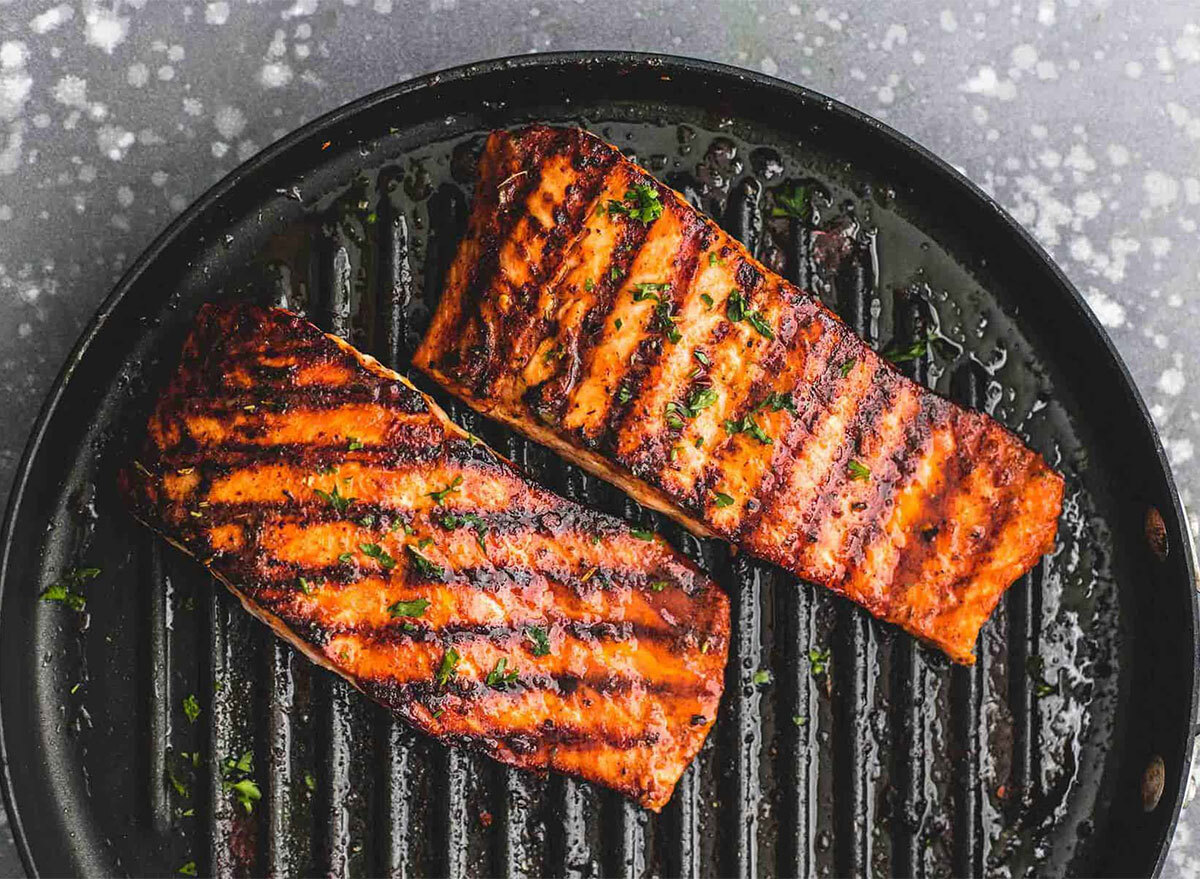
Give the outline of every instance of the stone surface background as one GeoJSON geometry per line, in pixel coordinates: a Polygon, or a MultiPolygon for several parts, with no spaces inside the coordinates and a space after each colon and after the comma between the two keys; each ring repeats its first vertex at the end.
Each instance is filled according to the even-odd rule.
{"type": "MultiPolygon", "coordinates": [[[[84,323],[129,263],[194,197],[244,159],[305,121],[364,93],[431,70],[491,56],[576,48],[659,50],[734,63],[805,84],[874,114],[944,156],[1004,204],[1065,268],[1112,336],[1154,412],[1186,502],[1200,501],[1200,465],[1194,439],[1200,414],[1200,377],[1193,365],[1200,329],[1200,246],[1200,5],[1168,0],[863,0],[763,0],[552,2],[548,0],[157,0],[0,1],[0,487],[4,497],[40,402],[84,323]]],[[[1165,876],[1200,876],[1200,807],[1193,807],[1180,823],[1165,876]]],[[[21,873],[6,827],[0,829],[0,876],[21,873]]]]}

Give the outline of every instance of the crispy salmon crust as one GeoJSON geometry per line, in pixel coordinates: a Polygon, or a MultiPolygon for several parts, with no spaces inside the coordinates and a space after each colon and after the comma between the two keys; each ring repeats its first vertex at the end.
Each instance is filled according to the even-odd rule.
{"type": "Polygon", "coordinates": [[[977,635],[1005,589],[1052,549],[1065,484],[1040,457],[988,416],[959,407],[907,379],[817,300],[764,267],[738,242],[613,147],[581,130],[534,127],[490,135],[479,163],[479,181],[467,230],[415,365],[473,407],[541,442],[703,535],[718,536],[761,558],[844,595],[964,663],[972,663],[977,635]]]}
{"type": "Polygon", "coordinates": [[[617,789],[651,810],[661,809],[712,727],[722,691],[729,633],[728,598],[704,574],[660,539],[541,489],[481,442],[453,424],[435,404],[400,376],[292,313],[246,306],[201,308],[178,369],[149,422],[145,451],[120,479],[136,516],[205,565],[278,634],[416,727],[451,745],[470,747],[515,767],[559,770],[617,789]]]}

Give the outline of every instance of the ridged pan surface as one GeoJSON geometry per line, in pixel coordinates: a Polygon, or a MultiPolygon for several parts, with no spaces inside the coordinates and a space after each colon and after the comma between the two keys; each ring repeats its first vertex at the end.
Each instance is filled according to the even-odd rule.
{"type": "Polygon", "coordinates": [[[1066,281],[1007,217],[942,164],[881,126],[805,90],[721,66],[631,54],[535,56],[463,68],[387,90],[327,116],[251,161],[189,209],[135,266],[87,331],[47,404],[13,492],[0,563],[0,676],[6,796],[27,868],[43,875],[147,874],[476,876],[1129,875],[1157,872],[1177,814],[1195,730],[1196,606],[1187,528],[1147,412],[1109,344],[1066,281]],[[476,157],[487,130],[533,122],[582,125],[620,146],[737,236],[762,260],[820,296],[877,348],[915,351],[904,367],[935,390],[990,413],[1026,438],[1068,481],[1057,550],[1011,590],[984,631],[975,667],[958,667],[846,602],[645,512],[618,491],[439,395],[453,417],[558,493],[658,529],[728,589],[734,610],[725,699],[713,735],[660,816],[649,815],[612,792],[556,776],[539,777],[431,743],[281,643],[204,572],[131,520],[116,491],[116,474],[140,441],[148,410],[175,364],[184,334],[200,303],[239,298],[288,306],[403,371],[425,327],[466,217],[476,157]],[[37,595],[82,568],[98,568],[80,613],[37,595]],[[801,188],[817,207],[815,223],[772,211],[769,193],[801,188]],[[228,785],[248,777],[263,794],[248,814],[228,785]]]}

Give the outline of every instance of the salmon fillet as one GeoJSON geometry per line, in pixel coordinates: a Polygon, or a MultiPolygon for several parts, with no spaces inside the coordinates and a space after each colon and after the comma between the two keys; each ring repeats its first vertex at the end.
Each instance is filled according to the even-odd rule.
{"type": "Polygon", "coordinates": [[[754,260],[744,247],[615,148],[581,130],[534,127],[490,135],[479,163],[479,181],[465,239],[449,272],[442,299],[413,363],[474,408],[543,443],[702,535],[715,536],[841,594],[939,648],[958,662],[971,663],[978,634],[1005,589],[1053,547],[1064,481],[1016,437],[987,416],[957,406],[907,379],[818,301],[754,260]]]}
{"type": "Polygon", "coordinates": [[[662,807],[712,727],[722,690],[729,631],[728,598],[702,572],[657,537],[558,497],[525,478],[513,465],[466,432],[402,377],[289,312],[247,306],[203,307],[185,345],[181,363],[150,420],[145,450],[121,481],[136,516],[203,564],[279,635],[417,728],[450,745],[469,747],[515,767],[559,770],[615,788],[653,811],[662,807]]]}

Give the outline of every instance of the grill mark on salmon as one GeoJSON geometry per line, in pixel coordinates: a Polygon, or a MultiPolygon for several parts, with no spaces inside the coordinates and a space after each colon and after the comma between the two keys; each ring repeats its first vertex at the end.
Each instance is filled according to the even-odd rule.
{"type": "Polygon", "coordinates": [[[528,481],[513,466],[461,429],[401,377],[288,312],[241,306],[201,308],[180,365],[149,421],[145,447],[120,479],[134,515],[204,563],[245,605],[314,661],[381,701],[418,728],[448,743],[469,745],[517,767],[560,770],[613,787],[651,809],[659,810],[706,737],[719,702],[728,647],[728,601],[713,582],[659,539],[641,540],[623,522],[565,501],[528,481]],[[502,658],[518,676],[503,692],[485,682],[502,658]],[[544,626],[548,651],[534,650],[530,626],[544,626]],[[232,400],[275,399],[278,405],[238,409],[232,400]],[[357,389],[338,404],[341,388],[357,389]]]}
{"type": "MultiPolygon", "coordinates": [[[[617,227],[645,231],[630,274],[585,354],[554,380],[523,353],[501,366],[496,382],[483,392],[457,370],[458,340],[475,321],[502,320],[489,305],[505,293],[497,284],[467,291],[461,283],[478,248],[469,232],[452,269],[437,313],[413,363],[468,404],[563,454],[700,534],[735,540],[742,549],[860,601],[872,612],[944,650],[955,661],[971,663],[978,633],[1003,591],[1053,546],[1064,481],[1017,437],[916,385],[876,354],[815,297],[771,273],[744,248],[662,184],[651,184],[660,210],[595,221],[563,256],[563,263],[543,294],[553,297],[563,314],[599,307],[596,294],[577,283],[580,267],[619,263],[623,257],[617,227]],[[633,308],[629,288],[638,281],[664,281],[677,268],[683,229],[706,229],[688,288],[671,291],[681,343],[711,360],[700,376],[661,340],[647,308],[633,308]],[[761,417],[770,445],[739,432],[727,437],[721,422],[743,420],[767,394],[790,394],[796,409],[761,417]],[[677,423],[659,412],[666,400],[684,406],[697,401],[677,423]],[[846,463],[867,457],[875,466],[849,475],[846,463]],[[696,381],[707,381],[714,394],[691,398],[696,381]],[[702,294],[712,303],[705,309],[691,307],[702,294]],[[634,351],[647,356],[641,365],[628,363],[634,351]],[[932,472],[950,449],[943,475],[932,472]],[[730,307],[732,289],[743,299],[730,307]]],[[[480,192],[496,184],[488,175],[497,155],[532,154],[523,142],[545,143],[547,128],[492,134],[481,158],[480,192]]],[[[614,161],[604,169],[610,190],[650,176],[609,146],[614,161]]],[[[561,132],[557,148],[567,155],[602,144],[586,131],[561,132]]],[[[565,191],[575,174],[548,157],[535,169],[545,177],[561,176],[555,191],[565,191]]],[[[544,352],[556,336],[548,327],[521,350],[544,352]]],[[[476,228],[488,222],[489,201],[482,197],[473,207],[476,228]]],[[[578,333],[562,337],[582,348],[590,340],[578,333]]],[[[520,240],[522,227],[512,226],[509,237],[520,240]]]]}
{"type": "Polygon", "coordinates": [[[578,368],[574,374],[562,373],[557,380],[538,388],[530,399],[538,405],[537,411],[550,414],[550,421],[560,424],[583,444],[598,448],[605,440],[613,408],[625,408],[627,404],[619,399],[625,373],[628,369],[628,359],[622,356],[611,369],[609,343],[614,337],[619,306],[625,310],[629,310],[629,277],[648,236],[648,227],[640,222],[619,220],[616,235],[617,244],[612,250],[604,280],[604,299],[588,315],[600,329],[584,341],[581,336],[577,354],[578,368]],[[581,395],[590,384],[603,386],[591,402],[581,395]],[[576,424],[571,421],[572,409],[577,413],[576,424]]]}

